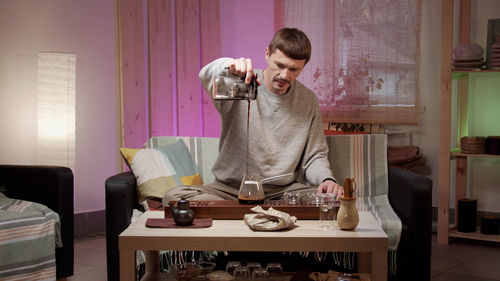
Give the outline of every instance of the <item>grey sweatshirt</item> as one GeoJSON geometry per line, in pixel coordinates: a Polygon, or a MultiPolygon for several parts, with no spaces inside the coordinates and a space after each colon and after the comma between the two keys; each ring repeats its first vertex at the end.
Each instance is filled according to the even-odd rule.
{"type": "MultiPolygon", "coordinates": [[[[318,185],[328,178],[334,179],[327,156],[329,151],[324,136],[317,98],[314,93],[299,82],[295,80],[286,94],[281,96],[272,93],[265,86],[261,70],[255,70],[262,83],[258,90],[257,99],[250,102],[249,140],[248,151],[248,173],[258,173],[264,178],[291,173],[291,175],[269,183],[284,186],[305,178],[305,184],[318,185]]],[[[247,121],[248,101],[218,101],[211,99],[221,116],[222,126],[219,147],[219,154],[212,171],[217,180],[229,185],[238,186],[247,169],[247,121]]],[[[220,58],[203,67],[199,74],[200,79],[205,90],[212,96],[212,78],[226,70],[223,69],[234,59],[228,58],[220,58]]]]}

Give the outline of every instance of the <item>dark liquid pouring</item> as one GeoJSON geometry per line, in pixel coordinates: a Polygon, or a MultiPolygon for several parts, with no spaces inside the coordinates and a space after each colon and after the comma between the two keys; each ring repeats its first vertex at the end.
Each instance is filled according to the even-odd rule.
{"type": "MultiPolygon", "coordinates": [[[[247,115],[247,119],[246,144],[246,173],[248,176],[249,172],[249,132],[250,112],[250,100],[248,100],[247,115]]],[[[253,196],[249,196],[247,197],[239,193],[238,197],[239,203],[244,204],[260,204],[264,203],[264,198],[259,198],[254,195],[253,196]]]]}
{"type": "Polygon", "coordinates": [[[246,135],[246,173],[248,176],[249,172],[249,132],[250,106],[250,100],[248,100],[247,115],[247,125],[246,130],[247,128],[246,135]]]}

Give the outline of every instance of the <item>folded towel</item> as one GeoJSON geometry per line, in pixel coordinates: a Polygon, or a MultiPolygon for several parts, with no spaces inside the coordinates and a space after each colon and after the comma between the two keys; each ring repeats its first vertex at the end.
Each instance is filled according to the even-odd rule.
{"type": "Polygon", "coordinates": [[[292,228],[296,226],[297,218],[286,213],[281,211],[276,210],[271,207],[266,211],[261,206],[256,206],[250,209],[258,214],[244,214],[244,220],[251,229],[261,231],[270,231],[289,228],[292,228]]]}

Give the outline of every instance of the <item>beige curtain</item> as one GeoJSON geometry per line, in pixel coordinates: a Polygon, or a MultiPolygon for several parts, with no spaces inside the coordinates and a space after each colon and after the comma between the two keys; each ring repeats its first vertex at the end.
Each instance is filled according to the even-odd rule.
{"type": "Polygon", "coordinates": [[[339,122],[373,124],[417,124],[419,103],[419,68],[420,0],[334,0],[275,0],[277,25],[300,28],[308,35],[312,43],[313,51],[311,60],[298,79],[317,93],[324,122],[339,122]]]}

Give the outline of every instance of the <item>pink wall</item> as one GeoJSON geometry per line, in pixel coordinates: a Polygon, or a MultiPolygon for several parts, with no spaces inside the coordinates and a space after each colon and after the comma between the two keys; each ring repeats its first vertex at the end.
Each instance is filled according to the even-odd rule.
{"type": "Polygon", "coordinates": [[[78,213],[105,209],[104,183],[107,177],[117,173],[121,160],[118,156],[119,140],[118,135],[119,117],[116,58],[116,4],[114,0],[92,0],[80,1],[48,0],[44,1],[32,0],[19,1],[15,0],[1,0],[0,5],[0,124],[1,131],[0,146],[0,164],[11,164],[32,165],[37,164],[38,149],[36,140],[37,132],[37,57],[39,52],[64,52],[76,54],[76,160],[74,172],[74,212],[78,213]]]}
{"type": "Polygon", "coordinates": [[[256,68],[264,69],[266,65],[265,62],[265,49],[275,33],[274,22],[274,1],[264,0],[244,1],[220,0],[222,51],[222,56],[232,57],[236,58],[243,57],[247,57],[252,59],[256,68]]]}
{"type": "Polygon", "coordinates": [[[151,1],[149,7],[143,7],[133,0],[121,0],[120,13],[121,50],[123,113],[123,144],[127,147],[140,147],[152,136],[170,135],[216,137],[220,136],[220,118],[207,94],[202,88],[198,76],[199,70],[206,64],[218,57],[247,57],[252,59],[256,68],[265,69],[265,49],[275,32],[274,21],[274,1],[259,0],[249,3],[245,1],[221,0],[216,1],[176,0],[151,1]],[[142,47],[149,51],[149,57],[144,54],[142,47]],[[140,85],[150,85],[149,89],[140,85]],[[149,13],[142,12],[149,8],[149,13]],[[149,23],[150,29],[144,28],[149,23]],[[149,18],[143,18],[146,13],[149,18]],[[148,33],[149,38],[142,33],[148,33]]]}

